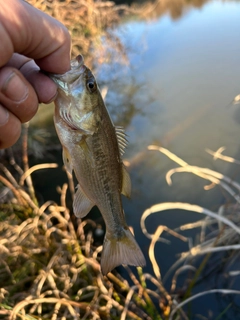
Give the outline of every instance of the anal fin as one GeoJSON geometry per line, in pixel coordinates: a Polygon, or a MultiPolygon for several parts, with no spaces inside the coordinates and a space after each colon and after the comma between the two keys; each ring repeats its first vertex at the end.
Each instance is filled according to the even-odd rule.
{"type": "Polygon", "coordinates": [[[81,188],[79,184],[77,187],[77,190],[74,196],[73,205],[73,211],[76,217],[81,218],[85,217],[87,215],[94,205],[94,203],[90,200],[88,198],[84,193],[81,188]]]}

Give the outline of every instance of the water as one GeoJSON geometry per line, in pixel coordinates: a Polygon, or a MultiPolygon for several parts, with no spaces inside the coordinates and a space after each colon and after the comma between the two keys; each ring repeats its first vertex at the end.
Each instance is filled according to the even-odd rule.
{"type": "MultiPolygon", "coordinates": [[[[190,164],[206,167],[223,173],[234,179],[240,179],[240,167],[220,160],[213,161],[211,156],[205,152],[206,148],[216,150],[222,146],[226,146],[225,154],[240,159],[239,143],[240,129],[240,105],[230,105],[236,95],[240,93],[240,2],[234,1],[224,2],[210,1],[197,8],[187,6],[181,16],[174,20],[167,13],[149,21],[137,20],[129,20],[120,26],[116,32],[128,49],[129,66],[124,66],[119,63],[105,64],[98,67],[97,76],[99,82],[108,85],[107,104],[115,123],[124,125],[128,135],[129,145],[123,158],[129,165],[129,169],[132,180],[132,200],[123,199],[127,222],[134,227],[136,237],[147,257],[150,241],[143,235],[139,224],[140,218],[145,209],[157,203],[172,201],[194,203],[217,212],[220,205],[233,200],[217,187],[207,191],[202,188],[209,183],[188,173],[174,174],[172,187],[168,186],[165,179],[167,171],[178,166],[165,156],[155,151],[146,151],[149,144],[157,144],[168,149],[190,164]]],[[[173,210],[154,214],[145,221],[149,233],[153,233],[159,224],[174,228],[186,223],[198,220],[202,217],[198,214],[177,210],[173,210]]],[[[155,250],[157,260],[163,276],[176,259],[177,254],[188,249],[187,244],[172,237],[167,237],[172,241],[170,245],[158,243],[155,250]]],[[[231,298],[219,301],[217,296],[209,296],[203,300],[198,300],[193,305],[193,313],[202,313],[209,319],[213,319],[225,309],[231,298]],[[201,310],[203,302],[206,310],[201,310]],[[212,318],[209,309],[214,313],[212,318]]],[[[235,298],[234,305],[223,319],[237,319],[239,299],[235,298]]],[[[183,235],[195,238],[194,231],[188,231],[183,235]]],[[[213,285],[213,280],[200,289],[206,289],[213,285]]],[[[145,270],[152,273],[150,260],[145,270]]],[[[48,185],[48,194],[56,191],[48,185]]],[[[58,180],[65,179],[63,173],[58,180]]]]}

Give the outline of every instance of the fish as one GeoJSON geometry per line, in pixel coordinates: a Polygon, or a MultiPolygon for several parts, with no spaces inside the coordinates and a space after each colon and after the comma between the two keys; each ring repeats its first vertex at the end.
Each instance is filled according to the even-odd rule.
{"type": "Polygon", "coordinates": [[[121,157],[127,144],[126,136],[122,127],[114,126],[104,102],[99,88],[93,73],[84,63],[84,58],[80,55],[71,61],[71,69],[63,74],[51,74],[50,78],[57,84],[58,92],[55,102],[54,124],[63,150],[63,163],[70,174],[74,173],[78,182],[73,201],[73,211],[77,218],[84,218],[95,205],[99,208],[106,226],[106,230],[101,257],[101,271],[104,276],[119,265],[145,266],[146,262],[142,252],[127,224],[122,204],[121,194],[130,197],[131,191],[131,180],[121,157]]]}

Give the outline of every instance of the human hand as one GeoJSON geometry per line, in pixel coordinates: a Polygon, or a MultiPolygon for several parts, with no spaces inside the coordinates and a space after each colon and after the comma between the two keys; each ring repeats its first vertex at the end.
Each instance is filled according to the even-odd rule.
{"type": "Polygon", "coordinates": [[[66,28],[58,21],[28,4],[22,0],[9,0],[5,1],[1,1],[0,12],[0,149],[9,147],[17,141],[21,132],[21,123],[28,121],[34,116],[37,110],[39,102],[48,103],[56,98],[57,88],[53,81],[43,73],[39,72],[40,68],[45,71],[55,73],[64,73],[70,69],[70,36],[66,28]]]}

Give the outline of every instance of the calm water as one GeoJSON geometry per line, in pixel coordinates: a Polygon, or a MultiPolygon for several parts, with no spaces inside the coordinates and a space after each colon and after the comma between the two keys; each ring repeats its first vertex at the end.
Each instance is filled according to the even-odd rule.
{"type": "MultiPolygon", "coordinates": [[[[240,133],[240,105],[229,105],[235,96],[240,93],[240,2],[225,2],[211,1],[198,8],[187,7],[181,17],[174,20],[167,14],[149,21],[127,21],[116,32],[126,46],[129,60],[128,66],[117,63],[101,65],[97,70],[97,77],[100,84],[109,86],[106,99],[109,110],[116,124],[124,125],[128,135],[129,145],[124,157],[129,163],[129,169],[132,180],[132,200],[123,200],[128,223],[134,227],[136,237],[147,256],[149,241],[142,233],[139,223],[143,211],[156,203],[172,201],[190,202],[217,211],[220,205],[230,200],[217,187],[206,192],[203,188],[206,182],[190,174],[177,174],[173,176],[173,186],[168,186],[165,179],[166,171],[178,166],[165,156],[155,151],[147,151],[147,145],[152,144],[161,145],[191,164],[210,168],[228,175],[237,180],[240,176],[240,167],[223,162],[213,161],[211,156],[205,152],[206,147],[215,151],[222,146],[226,146],[225,154],[240,159],[239,141],[240,133]]],[[[176,210],[154,214],[145,221],[149,232],[153,233],[160,224],[166,225],[171,229],[188,222],[195,221],[202,217],[198,214],[176,210]]],[[[188,249],[187,245],[171,237],[167,237],[173,242],[169,245],[158,242],[156,249],[156,254],[163,276],[176,259],[177,254],[188,249]]],[[[193,306],[194,313],[203,313],[202,302],[205,307],[204,315],[211,320],[226,308],[231,298],[219,301],[218,296],[210,296],[206,300],[198,299],[193,306]],[[211,318],[207,310],[216,310],[215,315],[211,318]]],[[[236,314],[240,314],[236,304],[240,302],[235,299],[234,305],[224,319],[237,319],[236,314]]],[[[202,285],[205,289],[215,285],[212,280],[202,285]]],[[[55,192],[55,186],[47,186],[48,193],[55,192]]],[[[194,232],[185,232],[184,235],[195,238],[194,232]]],[[[152,272],[151,264],[148,260],[147,272],[152,272]]]]}

